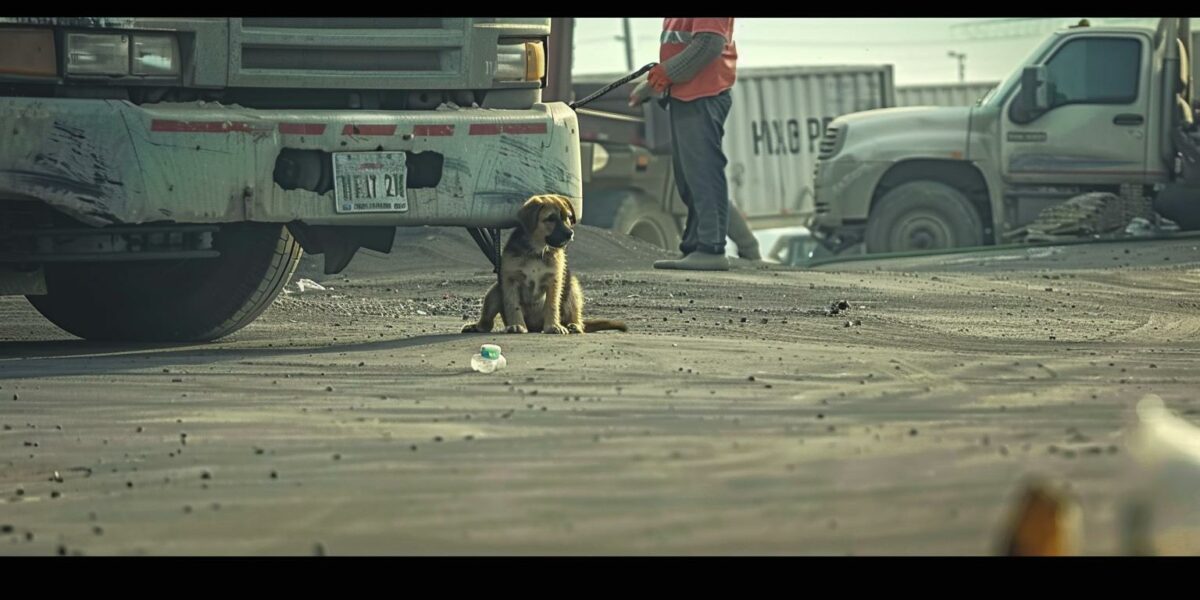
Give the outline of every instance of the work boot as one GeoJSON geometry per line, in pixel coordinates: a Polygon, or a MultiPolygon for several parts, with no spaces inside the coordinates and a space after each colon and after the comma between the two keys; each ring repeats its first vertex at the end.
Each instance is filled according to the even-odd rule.
{"type": "Polygon", "coordinates": [[[673,260],[660,260],[655,262],[653,266],[657,269],[708,271],[728,271],[730,267],[728,259],[725,255],[712,254],[701,251],[696,251],[681,259],[673,260]]]}

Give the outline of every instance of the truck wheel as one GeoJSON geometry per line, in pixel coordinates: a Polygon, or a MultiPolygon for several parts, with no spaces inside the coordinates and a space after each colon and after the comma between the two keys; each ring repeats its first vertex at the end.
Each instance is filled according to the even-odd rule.
{"type": "Polygon", "coordinates": [[[677,250],[681,240],[674,220],[660,210],[656,208],[641,213],[631,220],[631,224],[618,230],[624,230],[629,235],[646,242],[668,250],[677,250]]]}
{"type": "Polygon", "coordinates": [[[1200,186],[1180,184],[1166,186],[1155,198],[1153,206],[1156,212],[1173,221],[1184,231],[1193,231],[1200,230],[1200,186]]]}
{"type": "Polygon", "coordinates": [[[631,236],[651,244],[670,250],[677,250],[681,240],[678,223],[652,200],[627,193],[617,195],[601,193],[585,199],[584,224],[600,227],[631,236]]]}
{"type": "Polygon", "coordinates": [[[290,279],[303,251],[285,226],[277,224],[237,223],[224,225],[214,234],[213,245],[221,254],[218,258],[114,263],[52,263],[44,266],[48,295],[26,296],[33,306],[54,324],[70,333],[89,340],[130,341],[203,341],[222,337],[247,325],[265,310],[290,279]]]}
{"type": "Polygon", "coordinates": [[[869,216],[865,234],[867,253],[882,253],[978,246],[983,244],[983,229],[981,217],[965,194],[955,188],[940,182],[924,180],[904,183],[892,189],[879,199],[869,216]]]}

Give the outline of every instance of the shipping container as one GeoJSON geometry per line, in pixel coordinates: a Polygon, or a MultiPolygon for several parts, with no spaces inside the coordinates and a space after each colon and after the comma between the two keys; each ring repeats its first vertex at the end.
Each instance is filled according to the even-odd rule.
{"type": "MultiPolygon", "coordinates": [[[[892,65],[859,65],[855,66],[806,66],[739,69],[733,90],[731,111],[726,122],[724,143],[731,199],[757,227],[799,223],[799,216],[812,212],[812,180],[819,143],[828,122],[841,115],[895,105],[892,65]]],[[[646,119],[644,123],[594,119],[586,110],[580,112],[581,140],[640,144],[654,151],[665,150],[667,115],[655,102],[635,109],[627,106],[631,83],[590,104],[586,108],[646,119]]],[[[620,77],[620,74],[574,76],[574,93],[578,99],[620,77]]],[[[673,207],[672,212],[683,214],[683,207],[673,207]]]]}
{"type": "Polygon", "coordinates": [[[729,161],[727,168],[731,198],[757,227],[782,226],[798,222],[798,217],[813,212],[812,180],[820,141],[828,124],[838,116],[895,105],[892,65],[863,66],[817,66],[739,69],[736,83],[732,90],[732,108],[725,127],[724,147],[729,161]]]}
{"type": "Polygon", "coordinates": [[[902,107],[915,106],[938,106],[942,107],[963,106],[971,106],[1000,82],[966,82],[928,85],[901,86],[896,88],[896,106],[902,107]]]}

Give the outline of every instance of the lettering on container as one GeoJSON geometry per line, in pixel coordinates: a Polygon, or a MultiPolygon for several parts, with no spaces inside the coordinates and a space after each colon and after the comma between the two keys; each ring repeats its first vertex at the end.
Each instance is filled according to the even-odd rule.
{"type": "Polygon", "coordinates": [[[824,117],[820,119],[812,118],[806,119],[806,127],[802,129],[799,119],[772,119],[756,120],[751,122],[751,131],[754,155],[777,155],[800,154],[803,148],[802,135],[806,132],[809,153],[816,153],[816,146],[825,129],[835,117],[824,117]]]}

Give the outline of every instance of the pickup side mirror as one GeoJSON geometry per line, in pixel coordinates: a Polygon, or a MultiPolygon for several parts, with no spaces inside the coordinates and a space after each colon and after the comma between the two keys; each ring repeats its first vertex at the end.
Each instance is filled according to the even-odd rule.
{"type": "Polygon", "coordinates": [[[1048,72],[1044,65],[1026,67],[1022,73],[1020,90],[1013,106],[1013,120],[1020,123],[1029,123],[1046,112],[1052,107],[1053,84],[1050,80],[1048,72]]]}

